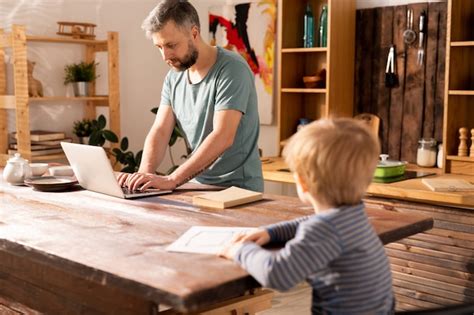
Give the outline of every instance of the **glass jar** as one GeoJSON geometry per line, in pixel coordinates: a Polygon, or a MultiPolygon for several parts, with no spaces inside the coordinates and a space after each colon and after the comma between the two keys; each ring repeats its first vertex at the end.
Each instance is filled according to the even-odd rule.
{"type": "Polygon", "coordinates": [[[423,138],[418,141],[419,142],[417,153],[417,165],[423,167],[434,167],[436,163],[437,157],[437,153],[436,140],[432,138],[423,138]]]}

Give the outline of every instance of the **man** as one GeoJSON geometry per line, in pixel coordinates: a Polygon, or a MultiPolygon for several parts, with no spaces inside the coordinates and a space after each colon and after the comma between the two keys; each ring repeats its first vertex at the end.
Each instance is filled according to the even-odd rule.
{"type": "Polygon", "coordinates": [[[164,60],[172,69],[168,73],[163,86],[161,100],[154,124],[146,137],[142,161],[136,174],[120,174],[119,183],[134,190],[152,188],[173,189],[194,178],[200,183],[227,186],[237,186],[256,191],[263,191],[263,181],[260,161],[257,146],[259,131],[259,123],[256,93],[253,74],[244,59],[235,53],[209,45],[201,39],[199,18],[195,9],[187,0],[162,0],[144,21],[142,27],[161,53],[164,60]],[[155,176],[155,170],[163,159],[171,135],[175,124],[183,131],[187,142],[193,150],[190,158],[168,176],[155,176]]]}

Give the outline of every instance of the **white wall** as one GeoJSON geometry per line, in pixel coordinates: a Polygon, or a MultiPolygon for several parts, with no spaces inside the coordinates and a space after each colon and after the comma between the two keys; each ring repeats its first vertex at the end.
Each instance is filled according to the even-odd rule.
{"type": "MultiPolygon", "coordinates": [[[[120,53],[120,65],[121,121],[122,136],[128,136],[131,150],[136,151],[142,148],[145,136],[154,119],[150,109],[158,104],[163,80],[168,68],[161,59],[159,52],[144,35],[140,27],[142,21],[158,1],[151,0],[0,0],[0,27],[9,31],[13,23],[26,25],[28,34],[34,35],[55,36],[57,29],[56,21],[77,21],[94,23],[98,25],[96,29],[97,38],[105,39],[107,30],[119,31],[120,53]]],[[[34,43],[28,45],[28,58],[38,62],[33,75],[43,83],[46,95],[62,95],[70,93],[62,83],[63,77],[63,68],[65,64],[79,61],[84,57],[81,46],[34,43]]],[[[31,129],[62,130],[71,134],[72,122],[82,118],[82,105],[78,103],[56,103],[52,105],[31,105],[31,129]]],[[[262,126],[259,144],[265,156],[278,155],[277,134],[276,125],[262,126]]],[[[203,39],[208,39],[208,26],[207,8],[211,5],[230,3],[246,2],[242,0],[190,0],[196,7],[201,19],[203,39]]],[[[357,7],[362,8],[420,2],[412,0],[357,0],[357,7]]],[[[98,94],[106,94],[106,55],[101,53],[98,59],[100,64],[99,69],[101,76],[98,80],[98,94]]],[[[293,189],[278,184],[266,183],[265,190],[274,193],[293,193],[293,189]]],[[[183,147],[182,143],[173,155],[178,158],[183,147]]],[[[165,171],[170,165],[168,159],[159,170],[165,171]]],[[[10,113],[9,124],[14,125],[14,116],[10,113]]],[[[11,78],[11,64],[7,75],[11,78]]],[[[8,92],[12,93],[11,83],[8,92]]]]}

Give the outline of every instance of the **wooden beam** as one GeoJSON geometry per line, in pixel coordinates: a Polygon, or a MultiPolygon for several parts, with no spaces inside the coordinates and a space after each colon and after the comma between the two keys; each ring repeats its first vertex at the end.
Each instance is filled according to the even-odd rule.
{"type": "Polygon", "coordinates": [[[120,131],[120,105],[119,66],[119,49],[118,44],[119,36],[117,32],[108,32],[108,38],[107,36],[108,46],[108,76],[109,98],[109,125],[111,130],[117,135],[119,139],[121,138],[120,131]]]}
{"type": "MultiPolygon", "coordinates": [[[[4,60],[5,60],[5,52],[0,43],[0,153],[6,153],[8,148],[8,139],[7,116],[7,111],[3,107],[12,103],[14,107],[15,101],[5,97],[6,91],[6,68],[4,60]]],[[[7,37],[8,37],[10,40],[11,36],[5,36],[3,29],[0,29],[0,42],[7,37]]]]}
{"type": "Polygon", "coordinates": [[[24,158],[29,159],[31,158],[31,150],[29,117],[28,94],[27,65],[27,54],[25,28],[24,26],[17,25],[13,25],[12,31],[13,57],[14,87],[14,91],[16,102],[16,110],[15,114],[16,122],[16,127],[18,146],[18,151],[24,158]]]}
{"type": "MultiPolygon", "coordinates": [[[[96,117],[96,112],[95,103],[91,101],[87,101],[86,103],[84,116],[88,119],[95,119],[96,117]]],[[[95,62],[95,53],[94,46],[87,46],[86,49],[85,59],[86,63],[95,62]]],[[[95,96],[96,85],[95,80],[89,83],[89,95],[91,96],[95,96]]]]}

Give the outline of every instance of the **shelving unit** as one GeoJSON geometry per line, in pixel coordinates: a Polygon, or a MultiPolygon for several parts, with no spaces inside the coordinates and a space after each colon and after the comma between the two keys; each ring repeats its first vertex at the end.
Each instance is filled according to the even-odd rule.
{"type": "Polygon", "coordinates": [[[353,116],[354,67],[355,43],[355,1],[317,0],[310,0],[316,26],[315,35],[319,24],[319,15],[324,4],[328,4],[328,47],[321,47],[303,48],[303,18],[307,2],[303,1],[279,0],[278,5],[279,15],[278,34],[278,91],[277,95],[279,143],[281,147],[285,140],[295,133],[299,117],[314,120],[321,118],[339,116],[353,116]],[[303,76],[310,75],[316,75],[322,68],[326,69],[326,83],[324,88],[305,88],[303,82],[303,76]]]}
{"type": "Polygon", "coordinates": [[[31,161],[46,161],[64,158],[64,154],[58,154],[43,156],[32,156],[31,151],[29,106],[40,103],[44,104],[65,101],[76,101],[80,103],[85,103],[84,112],[84,117],[90,119],[96,118],[96,106],[109,106],[109,127],[120,139],[120,109],[118,47],[118,32],[109,32],[106,40],[75,39],[66,37],[62,38],[57,38],[38,36],[26,36],[25,27],[20,25],[13,25],[11,34],[7,34],[0,28],[0,60],[4,61],[5,48],[11,47],[13,60],[14,95],[6,95],[6,71],[4,62],[0,62],[0,165],[4,165],[9,157],[7,153],[8,147],[7,110],[15,110],[16,128],[18,136],[18,151],[25,158],[31,161]],[[36,42],[80,45],[85,47],[85,62],[93,62],[97,52],[108,52],[108,89],[109,95],[95,95],[95,83],[90,84],[89,91],[92,96],[84,97],[51,96],[39,97],[28,97],[27,65],[27,44],[36,42]]]}
{"type": "Polygon", "coordinates": [[[446,76],[443,141],[445,156],[444,171],[447,173],[465,174],[474,175],[474,157],[461,157],[457,155],[459,143],[459,128],[464,127],[469,129],[468,138],[468,147],[471,146],[470,131],[474,126],[474,28],[472,28],[474,12],[474,0],[449,0],[448,3],[446,65],[446,76]]]}

